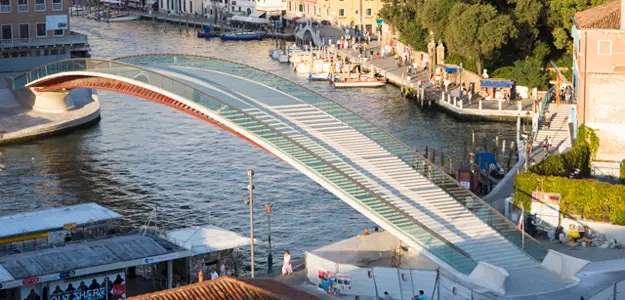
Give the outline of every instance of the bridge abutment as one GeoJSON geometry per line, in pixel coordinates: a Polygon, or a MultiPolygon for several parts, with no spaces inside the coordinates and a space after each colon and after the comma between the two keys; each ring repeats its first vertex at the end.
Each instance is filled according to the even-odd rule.
{"type": "Polygon", "coordinates": [[[75,109],[76,106],[74,101],[71,96],[67,90],[57,91],[53,91],[39,92],[32,88],[30,89],[34,96],[34,100],[32,104],[32,109],[36,111],[48,113],[63,113],[75,109]]]}

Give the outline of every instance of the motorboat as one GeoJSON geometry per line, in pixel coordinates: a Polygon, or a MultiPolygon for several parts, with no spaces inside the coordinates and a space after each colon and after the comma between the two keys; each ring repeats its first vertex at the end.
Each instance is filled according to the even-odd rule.
{"type": "Polygon", "coordinates": [[[242,41],[257,40],[261,40],[263,36],[259,33],[255,32],[239,32],[237,33],[226,33],[221,35],[221,39],[223,40],[234,41],[242,41]]]}
{"type": "Polygon", "coordinates": [[[360,76],[359,78],[338,79],[331,83],[337,88],[368,88],[381,87],[386,84],[386,80],[384,78],[380,78],[364,76],[360,76]]]}
{"type": "Polygon", "coordinates": [[[279,62],[282,63],[289,63],[290,60],[288,55],[284,54],[281,54],[278,59],[279,62]]]}
{"type": "Polygon", "coordinates": [[[268,52],[270,52],[269,55],[271,57],[274,59],[278,60],[281,55],[283,55],[282,50],[280,49],[273,49],[268,52]]]}
{"type": "Polygon", "coordinates": [[[330,74],[328,73],[309,73],[309,77],[308,75],[309,80],[314,81],[329,81],[330,79],[330,74]]]}
{"type": "Polygon", "coordinates": [[[209,38],[218,37],[221,35],[217,33],[213,31],[212,31],[209,25],[204,25],[203,27],[204,31],[203,32],[199,31],[197,33],[197,37],[200,38],[209,38]]]}

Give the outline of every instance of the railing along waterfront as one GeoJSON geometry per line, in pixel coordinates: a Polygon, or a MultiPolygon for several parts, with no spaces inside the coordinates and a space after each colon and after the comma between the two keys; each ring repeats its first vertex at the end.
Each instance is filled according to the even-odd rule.
{"type": "Polygon", "coordinates": [[[195,67],[223,72],[256,81],[298,98],[324,111],[335,118],[352,127],[371,139],[388,151],[402,160],[442,189],[458,202],[516,246],[538,261],[542,261],[547,254],[547,250],[536,240],[522,231],[517,229],[516,225],[498,212],[476,195],[466,189],[445,172],[398,139],[388,134],[360,116],[337,103],[315,92],[284,78],[253,67],[230,61],[210,57],[168,54],[146,54],[144,55],[119,58],[119,60],[134,64],[147,65],[177,65],[195,67]]]}
{"type": "MultiPolygon", "coordinates": [[[[207,108],[279,149],[283,153],[296,160],[309,171],[318,175],[350,197],[372,213],[381,217],[416,243],[429,251],[443,261],[463,273],[468,274],[475,268],[476,262],[464,251],[424,225],[347,174],[344,170],[329,163],[318,154],[269,125],[213,96],[203,92],[175,79],[155,72],[151,70],[121,62],[91,59],[72,59],[52,63],[38,68],[14,78],[14,88],[22,88],[34,81],[55,74],[72,71],[87,71],[91,73],[109,74],[132,79],[137,78],[148,78],[146,83],[188,99],[207,108]]],[[[163,59],[162,63],[169,61],[168,65],[183,61],[185,57],[175,57],[157,56],[163,59]]],[[[243,71],[242,65],[223,62],[222,67],[231,66],[239,71],[243,71]]],[[[302,91],[289,84],[287,88],[294,92],[302,91]]],[[[152,66],[157,61],[152,61],[152,66]]]]}
{"type": "Polygon", "coordinates": [[[124,57],[117,59],[131,64],[148,65],[175,65],[195,67],[223,72],[256,81],[293,96],[312,105],[357,130],[403,161],[445,191],[456,201],[464,206],[476,216],[497,231],[504,237],[537,261],[541,262],[547,254],[546,249],[537,241],[523,231],[517,229],[517,225],[506,218],[476,195],[464,188],[452,177],[401,141],[395,137],[388,134],[360,116],[341,105],[315,92],[277,75],[255,68],[235,62],[210,57],[172,54],[147,54],[143,55],[124,57]]]}

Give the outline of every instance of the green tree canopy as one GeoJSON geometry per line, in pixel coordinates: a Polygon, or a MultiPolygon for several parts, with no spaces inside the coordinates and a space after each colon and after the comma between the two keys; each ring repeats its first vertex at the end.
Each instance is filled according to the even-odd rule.
{"type": "Polygon", "coordinates": [[[449,20],[444,36],[449,52],[470,60],[475,61],[478,73],[481,73],[483,58],[489,56],[495,51],[503,47],[509,39],[516,36],[517,31],[511,19],[508,15],[500,15],[493,6],[489,5],[478,4],[468,5],[470,4],[459,3],[454,6],[449,15],[449,20]]]}

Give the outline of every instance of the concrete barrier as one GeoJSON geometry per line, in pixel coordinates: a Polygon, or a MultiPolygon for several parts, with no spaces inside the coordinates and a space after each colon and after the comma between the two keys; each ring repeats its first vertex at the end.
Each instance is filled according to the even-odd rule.
{"type": "Polygon", "coordinates": [[[574,281],[579,282],[579,280],[576,276],[577,273],[590,263],[590,261],[585,260],[573,257],[550,249],[547,255],[542,262],[542,266],[560,275],[562,278],[574,281]]]}
{"type": "Polygon", "coordinates": [[[479,262],[476,267],[469,276],[469,280],[470,280],[475,284],[485,288],[498,294],[502,296],[505,295],[505,283],[509,275],[509,274],[505,269],[483,262],[479,262]]]}

